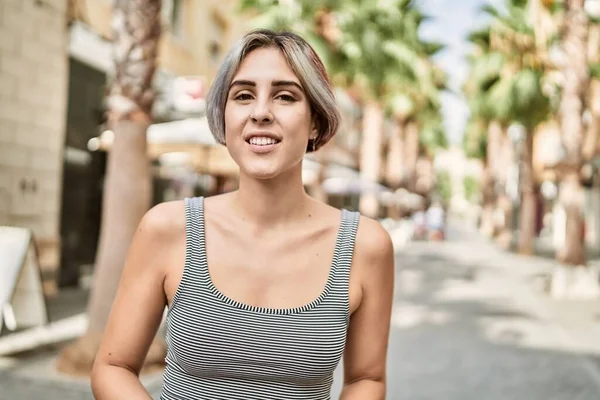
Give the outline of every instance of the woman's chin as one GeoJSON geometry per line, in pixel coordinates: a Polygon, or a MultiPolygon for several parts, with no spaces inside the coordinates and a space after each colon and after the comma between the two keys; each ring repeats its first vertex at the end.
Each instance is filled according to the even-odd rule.
{"type": "Polygon", "coordinates": [[[294,160],[285,160],[279,157],[267,157],[263,158],[255,157],[239,157],[236,161],[240,168],[240,173],[249,178],[261,180],[268,180],[285,176],[290,178],[297,173],[301,174],[302,165],[301,158],[298,161],[294,160]]]}
{"type": "Polygon", "coordinates": [[[277,168],[272,165],[247,165],[240,168],[244,175],[250,178],[260,180],[267,180],[275,178],[282,173],[281,169],[277,168]]]}

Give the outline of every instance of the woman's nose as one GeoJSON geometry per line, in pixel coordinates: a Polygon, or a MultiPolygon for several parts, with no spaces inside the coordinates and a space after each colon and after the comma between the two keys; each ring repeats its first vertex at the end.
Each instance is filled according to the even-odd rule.
{"type": "Polygon", "coordinates": [[[273,120],[273,116],[270,109],[267,101],[257,101],[255,107],[252,111],[250,117],[254,123],[268,123],[273,120]]]}

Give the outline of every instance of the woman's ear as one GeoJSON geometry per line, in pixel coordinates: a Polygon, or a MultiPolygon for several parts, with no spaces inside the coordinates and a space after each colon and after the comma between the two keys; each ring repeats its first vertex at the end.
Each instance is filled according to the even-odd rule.
{"type": "Polygon", "coordinates": [[[314,140],[315,139],[318,137],[319,133],[319,124],[316,118],[313,118],[312,121],[311,126],[311,130],[310,139],[314,140]]]}

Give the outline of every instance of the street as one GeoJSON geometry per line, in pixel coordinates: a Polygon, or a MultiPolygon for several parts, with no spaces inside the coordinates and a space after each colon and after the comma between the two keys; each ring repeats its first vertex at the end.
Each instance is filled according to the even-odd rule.
{"type": "MultiPolygon", "coordinates": [[[[550,300],[541,290],[543,279],[553,261],[534,258],[526,259],[502,252],[475,234],[450,229],[448,241],[443,243],[413,242],[397,253],[396,291],[389,352],[388,399],[397,400],[543,399],[548,400],[594,400],[600,398],[600,320],[600,302],[559,302],[550,300]]],[[[0,399],[92,399],[86,382],[58,377],[52,369],[52,352],[25,360],[20,367],[0,367],[0,399]]],[[[158,399],[160,376],[145,378],[158,399]]],[[[337,399],[341,384],[341,368],[336,375],[331,399],[337,399]]]]}
{"type": "MultiPolygon", "coordinates": [[[[395,400],[495,400],[506,399],[585,400],[600,399],[600,304],[562,304],[562,308],[534,289],[536,280],[547,270],[546,263],[526,260],[500,251],[475,234],[450,230],[448,243],[414,242],[398,254],[395,303],[393,314],[388,366],[388,399],[395,400]],[[569,320],[568,330],[562,326],[562,321],[572,314],[570,308],[588,309],[586,314],[569,320]],[[596,317],[590,322],[589,314],[596,317]]],[[[333,393],[340,392],[338,379],[333,393]]]]}

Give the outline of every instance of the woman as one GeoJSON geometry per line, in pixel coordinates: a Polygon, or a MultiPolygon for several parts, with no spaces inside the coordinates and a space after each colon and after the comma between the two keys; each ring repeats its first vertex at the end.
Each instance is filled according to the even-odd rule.
{"type": "Polygon", "coordinates": [[[260,30],[246,35],[226,58],[207,97],[207,113],[211,130],[219,142],[225,145],[240,169],[239,191],[205,199],[197,198],[159,204],[144,216],[133,240],[107,328],[96,358],[91,384],[97,399],[150,399],[137,376],[160,323],[164,308],[168,306],[166,339],[168,347],[161,399],[329,399],[334,368],[344,354],[344,400],[372,400],[385,398],[385,366],[393,288],[393,251],[390,238],[377,222],[315,201],[304,192],[302,180],[302,159],[306,152],[317,150],[335,134],[339,118],[331,85],[321,61],[311,47],[298,35],[260,30]]]}

